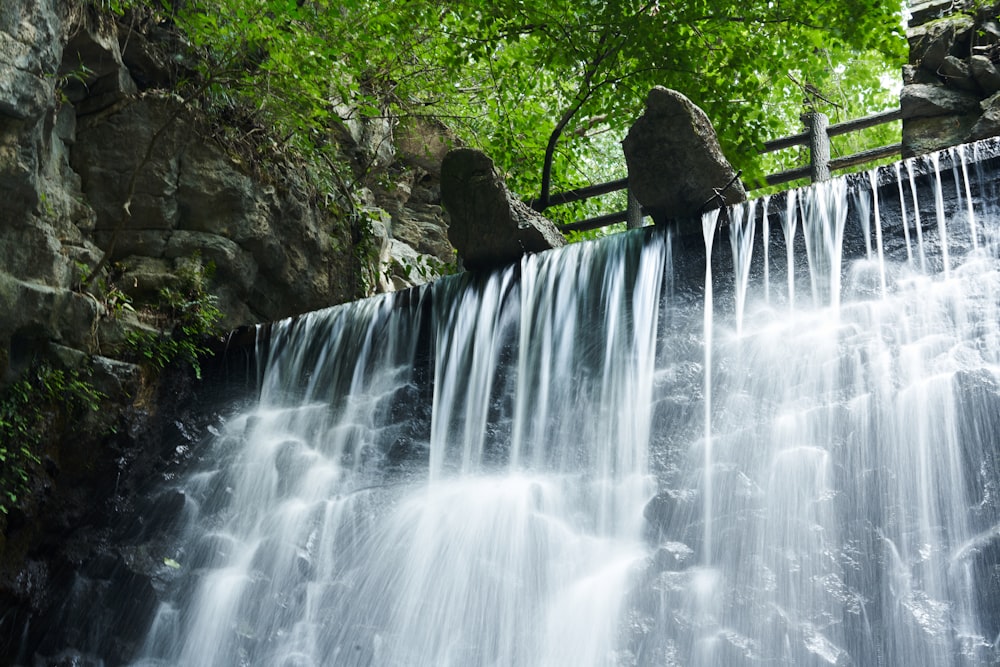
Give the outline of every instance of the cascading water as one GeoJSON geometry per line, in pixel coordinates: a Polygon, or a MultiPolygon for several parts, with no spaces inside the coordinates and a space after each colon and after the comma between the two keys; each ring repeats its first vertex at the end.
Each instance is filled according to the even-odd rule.
{"type": "Polygon", "coordinates": [[[272,331],[259,408],[234,420],[213,447],[214,466],[193,475],[184,490],[197,509],[174,561],[197,572],[195,585],[159,611],[140,664],[215,665],[568,665],[606,664],[615,654],[618,618],[628,574],[647,554],[641,539],[643,505],[655,491],[647,460],[660,291],[666,258],[665,238],[642,245],[641,239],[624,237],[608,245],[579,245],[557,255],[526,260],[515,283],[513,268],[472,284],[457,279],[414,295],[407,310],[393,309],[391,296],[278,324],[272,331]],[[395,460],[395,450],[428,454],[429,471],[395,460]],[[430,359],[420,360],[422,335],[434,349],[430,359]],[[429,378],[432,374],[432,395],[420,395],[429,378]]]}
{"type": "Polygon", "coordinates": [[[994,665],[1000,614],[1000,215],[976,160],[957,149],[939,157],[961,168],[958,203],[949,209],[938,172],[924,163],[906,162],[880,195],[878,174],[827,183],[737,209],[730,258],[716,237],[718,211],[705,218],[706,243],[691,252],[664,230],[640,231],[533,257],[491,276],[458,276],[400,297],[386,296],[277,323],[258,336],[262,373],[259,405],[230,419],[182,484],[185,524],[163,567],[164,598],[134,665],[423,666],[994,665]],[[756,215],[781,222],[753,234],[756,215]]]}

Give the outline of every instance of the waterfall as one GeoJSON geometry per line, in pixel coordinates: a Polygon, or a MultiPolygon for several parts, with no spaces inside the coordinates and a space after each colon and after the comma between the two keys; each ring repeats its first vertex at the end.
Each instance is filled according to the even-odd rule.
{"type": "Polygon", "coordinates": [[[385,295],[259,328],[260,401],[233,413],[175,487],[186,499],[181,525],[164,546],[160,602],[133,666],[254,666],[543,667],[791,665],[988,665],[1000,659],[1000,214],[982,155],[963,148],[768,198],[724,215],[708,214],[696,243],[664,229],[639,230],[534,256],[493,274],[454,276],[401,295],[385,295]]]}

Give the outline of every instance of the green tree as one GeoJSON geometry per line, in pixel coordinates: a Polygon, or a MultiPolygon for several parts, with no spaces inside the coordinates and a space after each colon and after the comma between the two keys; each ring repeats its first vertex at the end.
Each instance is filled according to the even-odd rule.
{"type": "Polygon", "coordinates": [[[248,110],[290,148],[326,155],[333,134],[357,122],[417,115],[439,118],[466,143],[483,148],[505,170],[512,188],[528,200],[543,192],[588,184],[609,160],[620,164],[620,154],[605,156],[639,114],[649,88],[658,84],[678,89],[703,108],[716,125],[725,152],[751,182],[760,178],[766,163],[757,153],[764,140],[797,131],[804,86],[815,87],[847,114],[864,113],[881,95],[878,74],[898,69],[905,49],[899,0],[673,0],[458,0],[454,2],[361,0],[186,0],[173,8],[161,0],[156,10],[170,16],[188,36],[201,64],[200,81],[212,81],[209,97],[216,103],[248,110]],[[238,76],[218,76],[217,70],[240,71],[238,76]]]}
{"type": "MultiPolygon", "coordinates": [[[[775,100],[772,92],[796,80],[824,91],[837,76],[842,78],[860,53],[878,56],[897,66],[904,49],[899,2],[734,1],[634,2],[578,2],[573,0],[478,2],[466,0],[449,17],[451,43],[489,70],[493,80],[486,80],[498,120],[507,118],[507,126],[498,122],[489,147],[515,165],[528,190],[545,192],[555,171],[572,187],[572,172],[587,149],[588,130],[596,125],[609,127],[619,137],[635,118],[650,87],[659,84],[678,89],[702,107],[717,126],[724,149],[752,180],[760,175],[757,153],[764,139],[796,128],[802,92],[792,90],[787,101],[796,121],[790,123],[789,111],[776,113],[765,105],[775,100]]],[[[868,70],[853,67],[849,72],[864,90],[872,90],[868,70]]]]}

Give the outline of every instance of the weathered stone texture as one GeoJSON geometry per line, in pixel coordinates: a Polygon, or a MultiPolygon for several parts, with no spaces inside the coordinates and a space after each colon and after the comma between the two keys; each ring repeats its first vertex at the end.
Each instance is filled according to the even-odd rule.
{"type": "Polygon", "coordinates": [[[1000,3],[945,2],[931,1],[916,4],[911,10],[912,16],[908,32],[910,59],[903,72],[904,85],[900,99],[903,116],[902,144],[904,156],[913,156],[959,144],[1000,134],[994,105],[986,100],[1000,91],[1000,24],[997,20],[1000,3]]]}
{"type": "Polygon", "coordinates": [[[346,192],[317,193],[293,167],[275,160],[253,164],[216,139],[215,125],[169,92],[179,77],[191,75],[191,65],[177,55],[178,34],[141,12],[118,25],[88,3],[71,0],[1,0],[0,5],[0,388],[10,384],[39,357],[61,368],[91,368],[93,386],[107,396],[101,409],[64,426],[72,437],[45,442],[31,490],[0,522],[0,634],[1,664],[125,664],[157,599],[151,584],[163,560],[107,542],[109,519],[129,512],[141,525],[148,502],[160,509],[182,507],[183,497],[145,498],[166,466],[177,465],[197,440],[204,418],[181,412],[187,398],[204,417],[206,401],[192,396],[203,388],[186,371],[174,369],[156,377],[138,366],[104,355],[125,355],[129,332],[155,332],[121,303],[126,292],[138,310],[158,300],[160,289],[177,286],[181,273],[196,262],[215,266],[207,285],[229,327],[276,319],[350,300],[375,289],[398,289],[429,280],[441,266],[454,260],[438,188],[441,159],[452,142],[444,128],[423,121],[400,124],[390,117],[367,123],[357,120],[342,147],[355,171],[350,182],[368,183],[371,189],[352,192],[360,206],[345,205],[346,192]],[[63,650],[76,640],[63,631],[92,623],[115,628],[114,650],[97,658],[63,650]],[[67,624],[60,610],[74,594],[89,600],[112,595],[115,614],[67,624]],[[362,251],[383,260],[362,290],[362,251]],[[80,285],[114,243],[110,264],[84,289],[80,285]],[[366,234],[368,222],[384,220],[381,235],[366,234]],[[22,639],[40,652],[17,653],[22,639]]]}
{"type": "Polygon", "coordinates": [[[969,139],[976,140],[996,136],[1000,136],[1000,91],[985,100],[981,102],[982,114],[978,118],[969,133],[969,139]]]}
{"type": "Polygon", "coordinates": [[[960,114],[967,114],[978,109],[980,100],[978,95],[930,84],[915,84],[904,87],[901,93],[901,104],[904,119],[960,114]]]}
{"type": "Polygon", "coordinates": [[[658,225],[673,220],[693,220],[704,210],[718,208],[725,203],[737,203],[746,200],[746,189],[736,177],[736,171],[723,155],[715,131],[705,113],[685,96],[675,91],[657,86],[649,92],[644,113],[631,128],[623,143],[629,175],[629,190],[658,225]],[[716,191],[724,190],[725,200],[716,197],[716,191]]]}
{"type": "Polygon", "coordinates": [[[971,131],[978,121],[979,115],[974,113],[965,115],[949,115],[920,118],[912,118],[904,123],[903,136],[903,143],[911,155],[920,155],[958,145],[970,141],[971,131]]]}
{"type": "Polygon", "coordinates": [[[516,261],[526,253],[538,252],[565,245],[566,241],[553,223],[518,199],[509,191],[491,159],[480,151],[462,148],[450,151],[443,161],[441,184],[442,200],[450,215],[449,238],[466,267],[472,269],[496,267],[516,261]]]}
{"type": "MultiPolygon", "coordinates": [[[[289,189],[256,183],[222,147],[191,131],[191,118],[172,98],[146,94],[110,113],[87,121],[78,132],[71,162],[82,177],[82,191],[96,212],[95,240],[104,248],[116,237],[114,259],[123,261],[127,271],[130,257],[176,260],[197,253],[217,267],[218,284],[228,287],[227,313],[240,314],[227,323],[233,326],[254,321],[269,320],[330,305],[352,297],[350,275],[336,269],[337,261],[331,236],[334,223],[309,201],[289,189]],[[129,145],[147,147],[154,144],[147,161],[144,151],[127,150],[129,145]],[[124,207],[134,177],[134,186],[127,212],[124,207]]],[[[125,283],[127,290],[143,290],[137,279],[125,283]]],[[[340,265],[347,266],[347,257],[340,257],[340,265]]]]}
{"type": "Polygon", "coordinates": [[[25,0],[7,0],[0,9],[0,70],[5,74],[0,79],[0,115],[22,120],[37,118],[48,108],[54,86],[53,74],[58,66],[62,55],[62,36],[64,19],[60,11],[59,3],[54,0],[42,0],[30,3],[25,0]]]}
{"type": "MultiPolygon", "coordinates": [[[[134,297],[152,297],[179,263],[197,255],[217,268],[209,288],[219,298],[227,327],[274,319],[342,302],[360,295],[354,246],[364,234],[363,226],[343,220],[290,169],[270,164],[265,181],[212,138],[208,123],[160,87],[168,87],[186,65],[168,53],[178,38],[158,25],[130,22],[127,29],[81,4],[55,0],[11,0],[0,5],[0,233],[0,272],[11,286],[26,282],[68,294],[111,245],[121,288],[134,297]]],[[[368,192],[365,208],[390,207],[391,223],[377,240],[390,267],[393,251],[435,260],[429,271],[381,285],[386,289],[427,281],[437,268],[454,260],[437,184],[441,158],[450,140],[444,129],[420,120],[397,126],[390,118],[372,124],[356,123],[358,173],[365,174],[373,162],[392,168],[386,181],[396,184],[368,192]]],[[[26,325],[45,319],[43,302],[9,314],[0,325],[0,350],[26,325]]],[[[84,326],[73,336],[61,334],[60,343],[95,352],[94,327],[84,326]]],[[[8,301],[24,290],[9,288],[8,301]]]]}

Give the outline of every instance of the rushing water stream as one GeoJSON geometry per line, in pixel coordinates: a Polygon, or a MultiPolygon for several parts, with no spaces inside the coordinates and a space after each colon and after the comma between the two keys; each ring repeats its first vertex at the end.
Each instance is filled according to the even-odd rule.
{"type": "Polygon", "coordinates": [[[185,527],[165,562],[167,598],[155,615],[136,665],[221,666],[533,667],[759,665],[995,665],[1000,621],[1000,223],[993,189],[966,148],[888,170],[900,176],[878,189],[879,174],[828,183],[706,217],[706,247],[695,260],[664,230],[635,232],[536,256],[489,276],[457,276],[422,289],[318,312],[260,329],[260,404],[230,419],[183,482],[185,527]],[[713,238],[730,233],[731,254],[713,238]]]}

